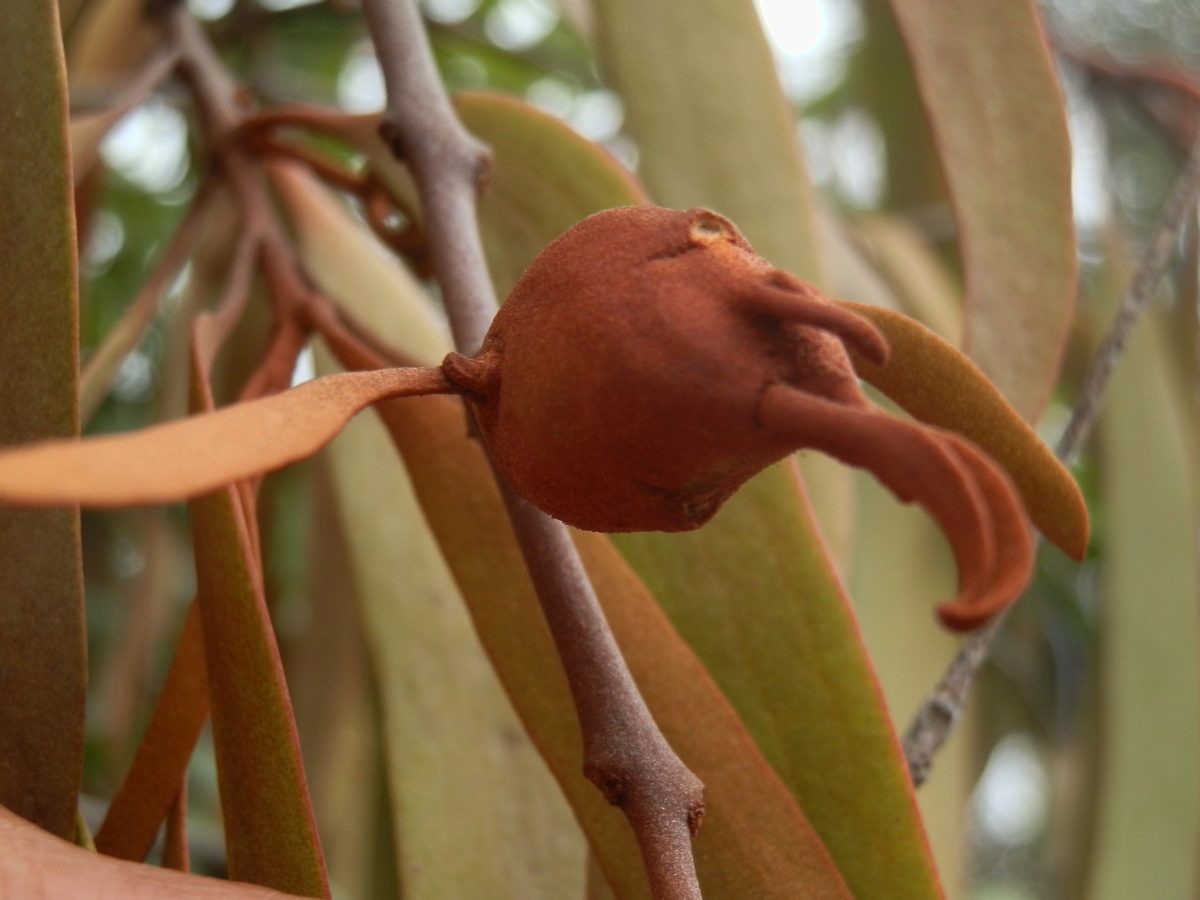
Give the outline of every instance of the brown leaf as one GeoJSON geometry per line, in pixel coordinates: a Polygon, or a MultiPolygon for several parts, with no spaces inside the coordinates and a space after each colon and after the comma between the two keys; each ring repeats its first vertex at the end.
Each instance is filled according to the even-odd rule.
{"type": "Polygon", "coordinates": [[[254,401],[228,406],[214,413],[193,416],[129,434],[91,438],[74,442],[51,442],[0,453],[0,499],[10,504],[49,505],[76,503],[91,507],[116,507],[170,502],[196,496],[233,482],[263,474],[312,455],[334,437],[354,414],[383,398],[453,392],[436,367],[334,375],[308,382],[294,389],[254,401]]]}
{"type": "Polygon", "coordinates": [[[107,855],[138,862],[144,860],[151,848],[163,821],[180,791],[194,748],[209,714],[209,698],[202,631],[198,608],[194,603],[189,612],[161,693],[149,725],[130,770],[110,805],[104,821],[95,836],[96,849],[107,855]]]}

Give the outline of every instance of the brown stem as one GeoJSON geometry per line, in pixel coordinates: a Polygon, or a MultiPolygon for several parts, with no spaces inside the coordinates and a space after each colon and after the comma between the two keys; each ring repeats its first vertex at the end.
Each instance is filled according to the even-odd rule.
{"type": "Polygon", "coordinates": [[[397,157],[408,165],[417,184],[436,271],[443,290],[456,347],[463,355],[475,356],[498,306],[486,267],[475,215],[475,195],[484,186],[490,166],[490,151],[466,131],[458,121],[438,77],[415,4],[407,0],[367,0],[364,10],[382,68],[389,101],[379,129],[397,157]]]}
{"type": "MultiPolygon", "coordinates": [[[[638,692],[565,528],[504,487],[509,512],[565,670],[579,716],[585,750],[585,774],[625,812],[640,845],[654,897],[664,900],[696,900],[700,895],[689,841],[703,814],[702,785],[675,755],[658,729],[638,692]]],[[[475,199],[488,171],[489,152],[460,126],[436,72],[419,15],[413,0],[365,0],[364,9],[384,74],[388,101],[380,131],[414,174],[425,215],[425,225],[456,345],[463,355],[475,355],[498,307],[485,264],[475,213],[475,199]]]]}
{"type": "MultiPolygon", "coordinates": [[[[1196,140],[1175,188],[1143,253],[1139,265],[1105,338],[1095,353],[1068,425],[1056,449],[1057,458],[1070,465],[1089,435],[1112,373],[1124,350],[1133,328],[1158,286],[1173,248],[1184,225],[1195,212],[1200,191],[1200,140],[1196,140]]],[[[1000,613],[987,626],[966,639],[937,686],[917,711],[903,739],[904,752],[915,786],[922,784],[931,770],[933,757],[949,737],[960,718],[976,674],[986,659],[1008,613],[1000,613]]]]}

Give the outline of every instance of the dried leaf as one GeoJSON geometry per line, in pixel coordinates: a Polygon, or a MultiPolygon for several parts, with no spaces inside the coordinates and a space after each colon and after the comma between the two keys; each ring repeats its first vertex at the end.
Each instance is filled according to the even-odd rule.
{"type": "Polygon", "coordinates": [[[1079,560],[1086,553],[1089,531],[1086,505],[1075,481],[1040,438],[968,358],[915,321],[886,309],[842,302],[843,306],[871,319],[887,338],[892,352],[887,364],[879,367],[852,353],[859,375],[921,421],[961,433],[980,446],[1008,472],[1022,496],[1030,516],[1048,539],[1079,560]]]}
{"type": "Polygon", "coordinates": [[[1074,307],[1077,265],[1071,199],[1070,148],[1061,93],[1045,46],[1034,3],[1029,0],[892,0],[891,6],[903,34],[934,133],[958,223],[968,298],[964,348],[1027,421],[1037,419],[1055,382],[1074,307]]]}
{"type": "Polygon", "coordinates": [[[76,503],[91,507],[115,507],[170,502],[195,496],[238,480],[257,476],[312,455],[334,437],[357,412],[384,397],[449,392],[439,369],[393,369],[385,371],[336,375],[308,382],[290,391],[127,434],[91,438],[74,442],[54,442],[19,448],[0,455],[0,500],[37,506],[76,503]]]}
{"type": "MultiPolygon", "coordinates": [[[[78,434],[78,336],[75,228],[69,169],[65,78],[56,3],[21,3],[6,11],[0,34],[0,101],[6,124],[0,147],[0,350],[0,446],[78,434]]],[[[86,653],[78,510],[21,510],[0,506],[0,686],[0,803],[61,837],[73,837],[83,755],[86,653]]]]}

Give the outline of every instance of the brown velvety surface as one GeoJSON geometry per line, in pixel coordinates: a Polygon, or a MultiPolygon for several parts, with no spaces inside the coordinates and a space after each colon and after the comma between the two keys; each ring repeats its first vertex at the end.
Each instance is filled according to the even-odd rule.
{"type": "Polygon", "coordinates": [[[861,392],[846,347],[877,363],[887,359],[887,343],[875,326],[757,256],[731,223],[708,210],[677,211],[645,206],[607,210],[581,222],[547,247],[516,285],[494,322],[476,360],[450,353],[443,366],[447,378],[467,391],[496,465],[520,493],[563,522],[589,531],[684,531],[702,526],[749,477],[795,450],[808,446],[874,472],[900,499],[922,503],[938,521],[954,548],[960,571],[960,596],[940,610],[948,626],[971,629],[1019,594],[1030,574],[1034,551],[1023,509],[1007,477],[991,459],[959,435],[892,418],[873,406],[861,392]]]}

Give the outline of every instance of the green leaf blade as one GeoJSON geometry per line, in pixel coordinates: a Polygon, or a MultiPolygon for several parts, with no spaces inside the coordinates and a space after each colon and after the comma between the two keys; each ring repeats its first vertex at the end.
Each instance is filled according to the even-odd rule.
{"type": "MultiPolygon", "coordinates": [[[[0,140],[0,315],[5,323],[0,332],[0,446],[47,438],[65,438],[78,434],[78,362],[77,263],[70,167],[65,75],[56,4],[25,0],[6,10],[4,28],[0,30],[0,103],[7,124],[0,140]]],[[[73,837],[83,760],[86,654],[78,510],[30,510],[0,507],[0,680],[6,700],[0,709],[0,803],[63,838],[73,837]]]]}

